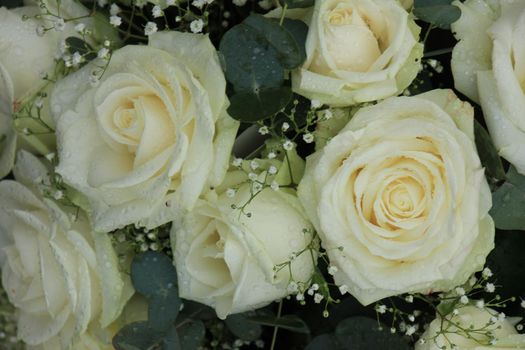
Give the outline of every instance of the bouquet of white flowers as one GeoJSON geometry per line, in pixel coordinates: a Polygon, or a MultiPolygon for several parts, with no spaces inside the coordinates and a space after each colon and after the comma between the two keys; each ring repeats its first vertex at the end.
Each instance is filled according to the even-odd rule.
{"type": "Polygon", "coordinates": [[[525,2],[521,0],[113,0],[0,0],[0,272],[0,348],[45,350],[350,349],[354,350],[525,349],[522,318],[525,312],[525,154],[525,2]]]}

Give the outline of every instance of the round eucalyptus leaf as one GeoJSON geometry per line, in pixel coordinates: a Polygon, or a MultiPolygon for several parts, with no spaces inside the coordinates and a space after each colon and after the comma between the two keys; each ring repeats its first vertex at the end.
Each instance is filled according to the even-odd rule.
{"type": "Polygon", "coordinates": [[[157,331],[150,327],[147,321],[142,321],[129,324],[123,327],[114,337],[112,343],[116,350],[142,350],[147,349],[160,342],[165,333],[157,331]]]}
{"type": "Polygon", "coordinates": [[[199,349],[204,339],[206,331],[205,327],[202,321],[197,321],[191,320],[177,328],[178,335],[181,342],[181,349],[186,350],[195,350],[199,349]]]}
{"type": "Polygon", "coordinates": [[[299,50],[302,57],[301,60],[301,65],[306,58],[306,50],[305,45],[308,32],[308,27],[303,21],[285,18],[283,22],[283,26],[293,37],[297,45],[299,50]]]}
{"type": "Polygon", "coordinates": [[[442,29],[450,29],[450,24],[459,19],[461,15],[461,11],[458,7],[451,4],[453,0],[414,0],[414,15],[421,20],[434,25],[442,29]]]}
{"type": "Polygon", "coordinates": [[[175,294],[171,294],[171,295],[155,297],[149,300],[148,311],[148,321],[151,327],[155,329],[162,330],[169,329],[174,323],[179,313],[181,302],[180,298],[175,294]]]}
{"type": "Polygon", "coordinates": [[[525,176],[518,173],[512,165],[506,175],[507,181],[492,194],[493,201],[493,205],[490,211],[490,214],[494,221],[497,228],[504,230],[525,230],[525,176]]]}
{"type": "Polygon", "coordinates": [[[292,93],[290,87],[277,87],[275,88],[270,88],[260,89],[254,92],[240,92],[233,95],[230,99],[230,105],[228,109],[229,115],[238,120],[249,122],[253,122],[267,118],[278,112],[286,106],[292,97],[292,93]]]}
{"type": "Polygon", "coordinates": [[[225,66],[225,75],[228,81],[232,83],[236,91],[255,91],[256,89],[281,86],[284,80],[284,71],[281,65],[274,49],[270,46],[266,40],[256,29],[241,23],[228,31],[221,40],[219,49],[223,57],[225,66]]]}
{"type": "Polygon", "coordinates": [[[131,267],[131,278],[136,291],[149,298],[157,296],[163,296],[174,293],[178,294],[177,281],[177,274],[171,259],[163,253],[149,251],[137,255],[133,260],[131,267]]]}
{"type": "Polygon", "coordinates": [[[323,334],[316,337],[306,346],[305,350],[332,350],[341,349],[341,348],[338,343],[336,338],[331,334],[323,334]]]}
{"type": "Polygon", "coordinates": [[[178,313],[180,309],[181,301],[178,295],[177,280],[177,275],[171,259],[164,254],[157,252],[147,252],[137,255],[134,259],[131,266],[131,278],[136,291],[144,295],[149,300],[148,313],[149,326],[155,329],[164,331],[170,328],[177,317],[178,313]]]}
{"type": "Polygon", "coordinates": [[[243,340],[248,341],[253,341],[260,338],[262,331],[262,327],[259,325],[248,321],[247,316],[251,316],[249,313],[245,314],[241,313],[242,314],[236,314],[230,315],[226,318],[225,322],[229,330],[237,337],[243,340]]]}
{"type": "Polygon", "coordinates": [[[400,350],[409,350],[411,349],[410,345],[399,336],[391,333],[384,330],[380,330],[377,321],[366,317],[357,316],[355,317],[348,318],[340,322],[336,328],[335,335],[338,341],[343,347],[343,349],[375,350],[379,349],[400,350]]]}
{"type": "Polygon", "coordinates": [[[280,62],[285,69],[293,69],[302,64],[306,57],[306,56],[302,54],[302,50],[292,34],[275,19],[271,19],[257,14],[251,14],[243,23],[257,31],[276,52],[280,62]]]}

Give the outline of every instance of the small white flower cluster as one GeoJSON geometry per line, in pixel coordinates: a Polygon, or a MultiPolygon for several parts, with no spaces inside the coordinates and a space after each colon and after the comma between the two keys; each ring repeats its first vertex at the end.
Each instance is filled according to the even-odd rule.
{"type": "MultiPolygon", "coordinates": [[[[278,191],[280,188],[279,184],[274,178],[278,172],[278,168],[272,164],[262,166],[262,162],[258,160],[250,160],[248,167],[243,167],[243,158],[234,158],[232,162],[233,166],[242,170],[246,173],[249,180],[252,184],[252,195],[254,196],[266,187],[270,187],[273,191],[278,191]]],[[[235,196],[236,189],[232,188],[228,188],[226,191],[227,196],[231,198],[235,196]]],[[[273,152],[268,153],[268,159],[274,159],[277,155],[273,152]]]]}
{"type": "Polygon", "coordinates": [[[240,339],[236,339],[231,343],[227,342],[221,343],[219,339],[215,339],[210,342],[210,346],[214,349],[233,350],[240,350],[247,347],[254,346],[259,349],[263,349],[265,345],[264,340],[258,339],[253,341],[249,341],[240,339]]]}
{"type": "Polygon", "coordinates": [[[172,255],[169,237],[169,232],[172,224],[166,224],[151,230],[134,225],[129,225],[112,233],[112,237],[116,245],[120,245],[126,247],[131,247],[136,253],[150,251],[162,251],[169,255],[172,255]]]}
{"type": "Polygon", "coordinates": [[[190,28],[191,32],[196,33],[201,33],[203,29],[205,24],[203,20],[201,19],[195,19],[197,20],[193,20],[190,24],[190,28]]]}
{"type": "Polygon", "coordinates": [[[291,281],[288,286],[287,289],[289,293],[295,296],[295,299],[303,305],[305,305],[306,301],[305,299],[307,295],[312,297],[315,304],[320,304],[326,298],[320,290],[320,286],[318,283],[314,283],[307,287],[307,285],[293,281],[291,281]]]}
{"type": "Polygon", "coordinates": [[[199,9],[202,9],[205,5],[209,5],[213,3],[215,1],[213,0],[193,0],[192,3],[193,6],[199,9]]]}

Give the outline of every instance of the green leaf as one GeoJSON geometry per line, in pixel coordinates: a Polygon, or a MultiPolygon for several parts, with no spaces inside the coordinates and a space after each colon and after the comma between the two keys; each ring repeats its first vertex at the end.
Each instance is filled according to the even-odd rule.
{"type": "Polygon", "coordinates": [[[446,301],[442,301],[437,307],[437,311],[438,310],[440,314],[445,316],[451,314],[456,306],[456,302],[452,301],[448,300],[450,301],[444,300],[446,301]]]}
{"type": "Polygon", "coordinates": [[[233,95],[230,99],[230,105],[227,112],[235,119],[247,122],[253,122],[264,119],[271,116],[279,111],[286,106],[292,97],[292,93],[290,87],[278,87],[274,88],[263,88],[256,90],[253,92],[239,92],[233,95]]]}
{"type": "Polygon", "coordinates": [[[331,350],[340,349],[342,348],[337,341],[337,339],[331,334],[323,334],[316,337],[306,346],[305,350],[331,350]]]}
{"type": "Polygon", "coordinates": [[[158,252],[149,251],[135,256],[131,266],[131,278],[136,291],[149,298],[171,294],[173,291],[178,292],[177,281],[177,276],[175,268],[170,258],[166,255],[158,252]]]}
{"type": "Polygon", "coordinates": [[[143,350],[148,349],[154,345],[159,343],[165,334],[154,329],[149,326],[148,321],[142,321],[129,324],[122,328],[114,337],[112,343],[116,350],[143,350]]]}
{"type": "Polygon", "coordinates": [[[173,324],[177,317],[181,306],[181,301],[176,293],[175,295],[172,295],[164,297],[156,297],[149,300],[148,311],[148,319],[151,326],[156,329],[162,330],[168,328],[173,324]]]}
{"type": "Polygon", "coordinates": [[[296,68],[302,64],[306,58],[306,55],[303,56],[298,42],[296,42],[295,38],[289,31],[279,24],[278,20],[267,18],[258,14],[252,14],[242,23],[249,26],[259,33],[266,41],[268,45],[275,50],[280,62],[285,69],[292,69],[296,68]]]}
{"type": "Polygon", "coordinates": [[[308,27],[303,21],[285,18],[283,22],[283,26],[293,37],[298,46],[300,53],[304,58],[302,58],[301,63],[302,64],[306,58],[306,50],[305,45],[308,32],[308,27]]]}
{"type": "Polygon", "coordinates": [[[69,37],[65,39],[68,49],[68,51],[71,55],[77,52],[83,56],[87,60],[82,64],[85,64],[90,61],[96,58],[97,56],[92,47],[86,42],[80,38],[76,37],[69,37]]]}
{"type": "Polygon", "coordinates": [[[284,80],[284,70],[278,59],[277,54],[273,48],[271,48],[263,36],[256,30],[251,27],[241,23],[228,31],[223,37],[220,43],[220,51],[223,56],[225,64],[225,75],[228,81],[232,83],[236,91],[255,91],[262,88],[275,87],[281,86],[284,80]]]}
{"type": "Polygon", "coordinates": [[[500,180],[505,180],[505,173],[501,159],[488,133],[476,119],[474,123],[475,138],[476,146],[482,163],[486,170],[487,174],[495,179],[500,180]]]}
{"type": "Polygon", "coordinates": [[[209,320],[213,320],[217,318],[216,313],[214,309],[206,305],[196,302],[184,299],[183,301],[184,307],[179,314],[179,318],[183,319],[187,319],[192,318],[190,319],[209,320]]]}
{"type": "Polygon", "coordinates": [[[493,193],[493,205],[490,212],[497,228],[504,230],[525,230],[525,177],[517,172],[515,168],[511,166],[506,175],[507,181],[493,193]]]}
{"type": "Polygon", "coordinates": [[[151,327],[147,321],[142,321],[129,324],[123,327],[113,338],[112,343],[116,350],[148,350],[152,349],[165,350],[189,350],[194,348],[188,348],[182,347],[175,327],[173,326],[164,331],[157,330],[151,327]]]}
{"type": "Polygon", "coordinates": [[[299,333],[307,334],[311,333],[306,323],[296,315],[284,315],[283,317],[277,318],[270,316],[259,316],[249,317],[248,321],[258,324],[262,325],[282,328],[288,330],[299,333]]]}
{"type": "Polygon", "coordinates": [[[177,275],[171,259],[164,254],[157,252],[147,252],[139,254],[135,257],[131,265],[131,278],[136,291],[148,298],[149,302],[148,315],[149,325],[153,328],[159,330],[165,330],[171,327],[177,316],[181,305],[181,301],[178,295],[177,280],[177,275]]]}
{"type": "Polygon", "coordinates": [[[181,342],[181,348],[184,350],[197,350],[201,345],[204,339],[206,331],[204,324],[200,321],[193,321],[193,320],[178,327],[178,332],[181,342]]]}
{"type": "Polygon", "coordinates": [[[252,14],[243,22],[229,30],[222,38],[219,49],[224,58],[225,66],[225,73],[227,80],[233,84],[236,91],[254,91],[262,88],[277,87],[281,86],[284,80],[284,69],[293,69],[301,65],[305,58],[304,51],[296,41],[294,35],[282,26],[274,19],[267,18],[257,14],[252,14]]]}
{"type": "Polygon", "coordinates": [[[298,8],[307,8],[315,5],[315,0],[279,0],[279,4],[282,6],[285,6],[285,3],[289,9],[298,8]]]}
{"type": "Polygon", "coordinates": [[[181,350],[186,349],[181,344],[178,333],[175,327],[173,325],[167,332],[161,341],[162,346],[161,349],[164,350],[181,350]]]}
{"type": "Polygon", "coordinates": [[[391,333],[384,330],[379,330],[377,321],[369,318],[359,316],[345,319],[338,324],[335,331],[335,335],[339,343],[347,349],[372,350],[382,349],[397,350],[410,350],[411,348],[408,343],[403,340],[400,336],[391,333]]]}
{"type": "Polygon", "coordinates": [[[248,317],[253,315],[253,312],[247,313],[235,314],[231,315],[226,318],[225,322],[229,330],[237,337],[243,340],[248,341],[253,341],[259,339],[262,333],[262,327],[258,324],[253,323],[248,321],[248,317]]]}
{"type": "Polygon", "coordinates": [[[461,10],[457,6],[451,5],[453,0],[414,0],[414,15],[421,20],[432,24],[443,29],[450,29],[450,24],[459,19],[461,15],[461,10]]]}

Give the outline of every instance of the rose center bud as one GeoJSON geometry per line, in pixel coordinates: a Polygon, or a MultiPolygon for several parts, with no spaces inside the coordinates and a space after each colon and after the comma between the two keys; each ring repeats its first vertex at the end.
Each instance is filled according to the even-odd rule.
{"type": "Polygon", "coordinates": [[[192,243],[188,257],[187,264],[188,269],[192,276],[205,285],[219,289],[232,281],[230,271],[225,260],[225,242],[215,226],[215,222],[211,222],[206,230],[192,243]]]}
{"type": "Polygon", "coordinates": [[[418,205],[421,201],[424,193],[422,188],[417,182],[410,178],[406,178],[397,180],[389,184],[382,196],[383,206],[386,210],[386,214],[391,217],[399,219],[404,219],[413,217],[418,214],[415,211],[419,205],[418,205]]]}
{"type": "Polygon", "coordinates": [[[125,108],[128,106],[120,106],[116,111],[113,118],[113,121],[120,134],[129,140],[131,145],[138,145],[144,126],[144,120],[138,118],[135,110],[131,108],[125,108]]]}
{"type": "Polygon", "coordinates": [[[338,69],[359,72],[366,72],[374,62],[378,59],[381,54],[378,39],[367,23],[366,17],[361,15],[359,11],[348,7],[346,8],[336,8],[328,14],[326,29],[326,42],[327,48],[335,64],[338,69]]]}

